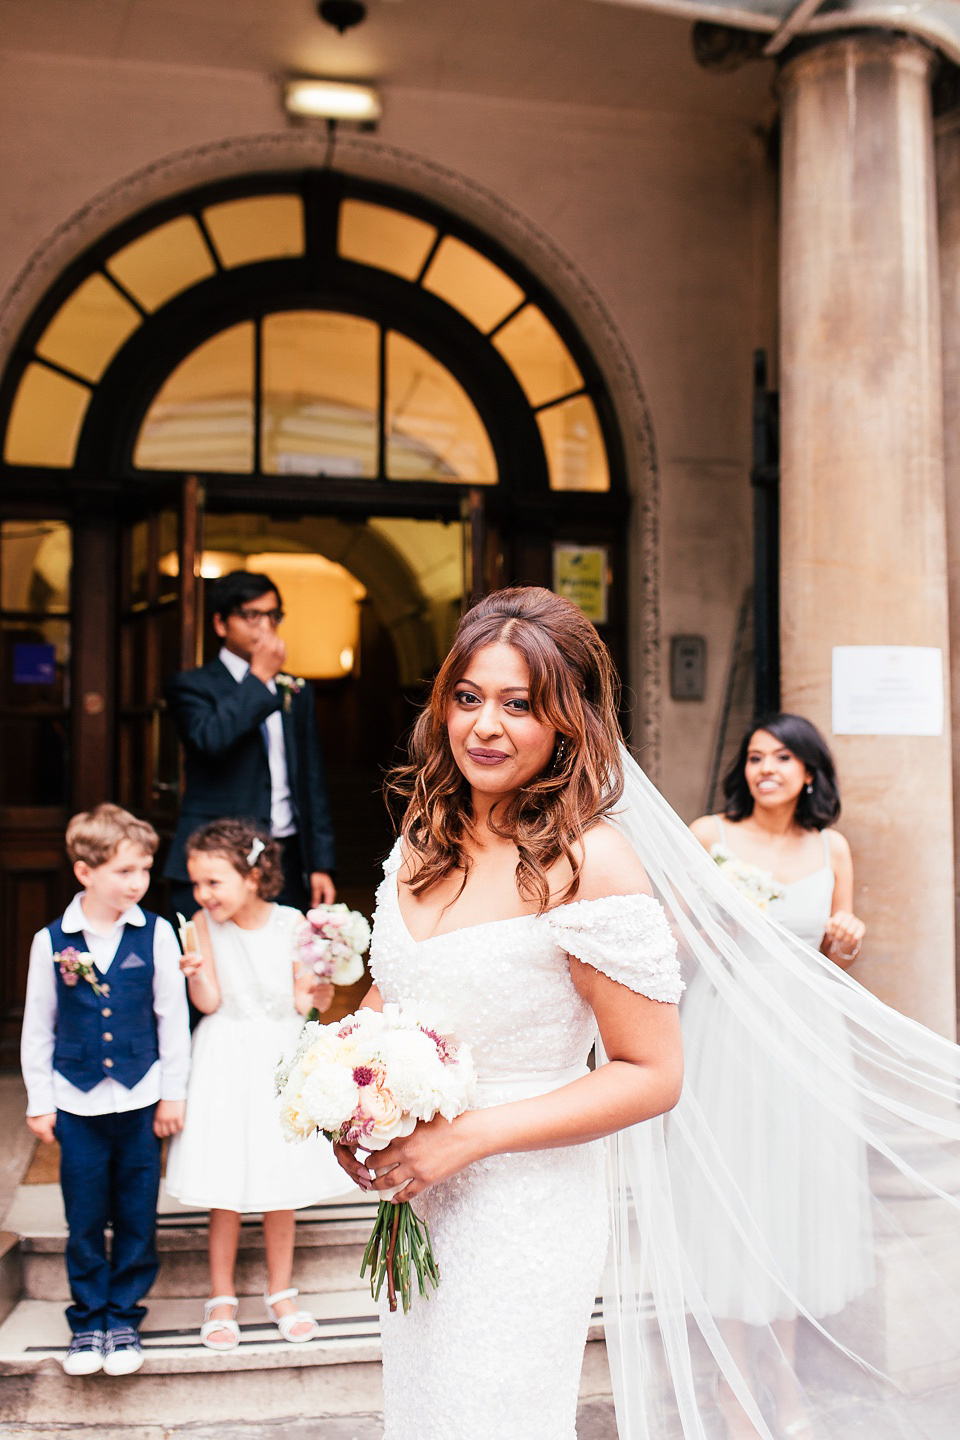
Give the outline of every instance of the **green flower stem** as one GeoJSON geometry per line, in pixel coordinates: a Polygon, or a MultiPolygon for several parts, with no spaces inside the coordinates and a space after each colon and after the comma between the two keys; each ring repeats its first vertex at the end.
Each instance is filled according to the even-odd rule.
{"type": "Polygon", "coordinates": [[[386,1281],[390,1311],[396,1311],[398,1293],[405,1313],[409,1311],[411,1299],[411,1270],[415,1271],[420,1295],[426,1299],[429,1286],[438,1287],[440,1275],[432,1251],[428,1228],[407,1202],[381,1201],[371,1235],[364,1253],[360,1273],[363,1278],[369,1266],[371,1293],[377,1300],[386,1281]]]}

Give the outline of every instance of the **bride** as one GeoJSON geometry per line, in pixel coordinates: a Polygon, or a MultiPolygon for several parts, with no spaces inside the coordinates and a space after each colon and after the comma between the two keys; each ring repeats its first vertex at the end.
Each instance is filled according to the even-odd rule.
{"type": "MultiPolygon", "coordinates": [[[[575,607],[542,589],[521,588],[490,594],[465,616],[391,787],[406,805],[400,835],[378,894],[371,958],[374,986],[364,1003],[410,1002],[472,1047],[480,1078],[478,1107],[451,1124],[437,1119],[364,1161],[338,1146],[339,1162],[362,1187],[413,1199],[431,1229],[441,1286],[404,1315],[382,1315],[386,1440],[476,1440],[500,1432],[516,1440],[573,1440],[579,1373],[595,1289],[605,1256],[604,1317],[620,1440],[723,1440],[729,1419],[764,1440],[856,1440],[946,1440],[960,1401],[960,1119],[960,1050],[876,1001],[836,966],[741,897],[619,744],[613,667],[594,629],[575,607]],[[859,1168],[864,1287],[829,1317],[814,1314],[794,1281],[806,1258],[783,1267],[704,1107],[690,1089],[680,1099],[679,964],[686,979],[710,988],[715,1014],[732,1013],[776,1073],[780,1094],[792,1087],[865,1162],[859,1168]],[[794,1316],[789,1346],[767,1325],[762,1368],[731,1339],[724,1315],[747,1313],[755,1276],[763,1276],[768,1314],[794,1316]],[[696,1258],[719,1232],[734,1239],[727,1271],[746,1293],[731,1313],[706,1295],[696,1258]],[[677,1200],[696,1195],[696,1234],[677,1222],[677,1200]],[[596,1070],[585,1059],[598,1031],[596,1070]]],[[[779,1205],[778,1175],[771,1172],[764,1203],[779,1205]]],[[[830,1164],[813,1181],[829,1204],[830,1164]]]]}
{"type": "Polygon", "coordinates": [[[504,591],[483,600],[466,616],[413,734],[410,763],[393,782],[407,802],[400,840],[378,895],[371,960],[375,984],[364,1004],[411,1000],[472,1048],[480,1079],[480,1106],[451,1123],[439,1118],[370,1158],[371,1172],[340,1147],[340,1161],[361,1186],[400,1187],[429,1225],[441,1276],[440,1288],[406,1314],[383,1315],[385,1440],[573,1439],[581,1362],[608,1244],[602,1135],[660,1114],[678,1100],[682,1066],[677,1007],[681,986],[672,936],[640,862],[626,840],[605,821],[621,792],[613,668],[604,645],[579,610],[542,589],[504,591]],[[586,1059],[599,1029],[609,1063],[589,1074],[586,1059]]]}

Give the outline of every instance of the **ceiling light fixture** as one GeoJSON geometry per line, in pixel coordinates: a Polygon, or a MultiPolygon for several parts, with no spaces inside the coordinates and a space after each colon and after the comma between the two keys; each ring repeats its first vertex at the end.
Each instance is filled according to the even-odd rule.
{"type": "Polygon", "coordinates": [[[342,34],[363,21],[366,15],[366,6],[359,0],[321,0],[317,7],[320,18],[326,23],[337,29],[342,34]]]}
{"type": "Polygon", "coordinates": [[[375,124],[381,116],[382,106],[379,94],[373,86],[329,80],[300,78],[287,81],[284,86],[284,105],[291,116],[367,125],[375,124]]]}

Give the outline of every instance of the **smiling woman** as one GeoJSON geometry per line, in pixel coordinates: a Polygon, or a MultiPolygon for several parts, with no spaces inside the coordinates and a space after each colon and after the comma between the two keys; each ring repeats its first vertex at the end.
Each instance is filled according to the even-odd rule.
{"type": "Polygon", "coordinates": [[[404,1315],[382,1315],[386,1435],[391,1440],[449,1433],[472,1440],[496,1431],[537,1440],[573,1440],[580,1367],[608,1237],[600,1136],[667,1110],[678,1097],[681,1062],[675,1003],[681,990],[673,940],[642,866],[626,841],[602,821],[619,799],[622,779],[613,666],[599,635],[576,607],[545,590],[516,588],[489,595],[465,616],[412,735],[409,764],[395,772],[391,790],[405,802],[402,832],[379,893],[371,959],[376,983],[364,1003],[413,1002],[422,1017],[469,1044],[479,1071],[479,1107],[454,1121],[432,1120],[378,1153],[373,1175],[348,1147],[336,1147],[345,1170],[365,1189],[399,1188],[399,1200],[416,1198],[430,1231],[441,1277],[439,1291],[404,1315]],[[611,1062],[588,1074],[587,1056],[598,1028],[611,1062]]]}

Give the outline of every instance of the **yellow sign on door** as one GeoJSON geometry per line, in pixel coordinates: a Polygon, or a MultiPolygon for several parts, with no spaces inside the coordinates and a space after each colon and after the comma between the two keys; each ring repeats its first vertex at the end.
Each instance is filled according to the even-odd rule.
{"type": "Polygon", "coordinates": [[[605,624],[608,618],[607,587],[608,553],[605,546],[577,546],[560,544],[553,547],[553,590],[575,603],[589,620],[596,624],[605,624]]]}

